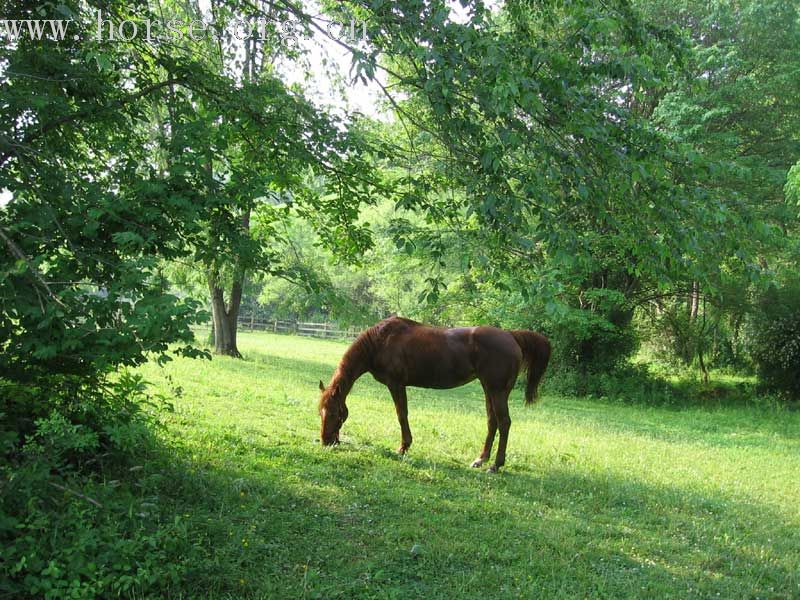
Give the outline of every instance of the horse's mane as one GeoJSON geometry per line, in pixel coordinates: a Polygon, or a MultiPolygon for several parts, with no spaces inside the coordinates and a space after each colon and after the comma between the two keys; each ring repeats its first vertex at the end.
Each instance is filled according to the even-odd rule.
{"type": "Polygon", "coordinates": [[[344,397],[350,390],[354,382],[367,368],[369,358],[375,347],[375,343],[379,337],[384,321],[382,321],[360,333],[344,353],[325,391],[321,396],[319,404],[319,409],[325,408],[331,396],[330,391],[338,385],[340,392],[335,396],[344,397]]]}

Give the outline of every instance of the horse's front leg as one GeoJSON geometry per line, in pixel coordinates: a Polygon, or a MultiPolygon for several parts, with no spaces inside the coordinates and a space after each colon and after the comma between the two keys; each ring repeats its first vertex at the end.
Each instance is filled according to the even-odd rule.
{"type": "Polygon", "coordinates": [[[408,421],[407,395],[405,386],[393,386],[389,388],[392,395],[401,429],[401,434],[402,438],[401,445],[398,449],[398,454],[406,454],[412,443],[412,436],[408,421]]]}
{"type": "Polygon", "coordinates": [[[487,434],[483,448],[483,449],[479,457],[472,463],[472,467],[477,468],[481,466],[490,458],[493,444],[497,428],[497,423],[489,394],[487,393],[485,396],[487,419],[487,434]]]}

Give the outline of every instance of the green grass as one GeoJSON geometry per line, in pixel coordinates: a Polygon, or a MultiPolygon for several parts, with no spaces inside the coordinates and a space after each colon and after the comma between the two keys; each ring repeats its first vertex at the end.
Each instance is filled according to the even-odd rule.
{"type": "Polygon", "coordinates": [[[162,392],[183,388],[163,434],[166,456],[154,456],[141,472],[142,485],[158,496],[158,508],[150,518],[184,520],[188,543],[207,558],[179,586],[204,597],[467,598],[800,598],[800,415],[795,412],[749,408],[679,410],[556,397],[546,392],[540,405],[524,410],[519,389],[512,394],[512,420],[507,466],[499,476],[468,468],[480,449],[485,433],[484,403],[478,384],[445,391],[409,389],[410,422],[415,442],[407,458],[394,455],[400,435],[389,392],[368,375],[357,382],[348,401],[350,417],[343,430],[342,445],[333,449],[318,446],[317,381],[328,380],[346,345],[337,342],[257,333],[241,335],[240,347],[247,360],[216,358],[212,361],[176,360],[163,369],[149,364],[141,370],[162,392]]]}

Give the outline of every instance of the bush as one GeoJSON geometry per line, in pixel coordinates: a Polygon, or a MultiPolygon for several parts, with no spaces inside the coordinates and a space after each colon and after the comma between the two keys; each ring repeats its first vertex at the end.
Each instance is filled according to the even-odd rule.
{"type": "Polygon", "coordinates": [[[179,519],[161,519],[156,510],[143,507],[142,489],[147,474],[142,465],[155,446],[151,434],[159,413],[169,407],[161,397],[149,395],[141,376],[123,372],[112,380],[100,379],[91,387],[54,378],[53,397],[23,411],[17,405],[20,401],[40,398],[40,390],[26,391],[6,382],[2,389],[7,394],[4,414],[0,412],[0,440],[5,445],[0,460],[0,546],[4,549],[0,565],[0,596],[19,598],[87,598],[139,594],[159,595],[176,584],[197,558],[186,552],[186,525],[179,519]],[[28,419],[49,409],[46,415],[28,419]],[[19,424],[25,425],[20,431],[12,428],[19,424]]]}
{"type": "Polygon", "coordinates": [[[0,563],[0,596],[19,598],[102,598],[124,596],[162,597],[179,585],[182,578],[201,559],[188,544],[188,524],[179,518],[162,518],[156,508],[145,509],[135,482],[124,479],[125,473],[110,471],[120,479],[107,482],[73,473],[63,477],[53,477],[45,460],[27,461],[12,471],[3,469],[3,491],[1,496],[0,539],[3,549],[3,559],[0,563]]]}
{"type": "Polygon", "coordinates": [[[654,406],[676,406],[691,403],[695,400],[696,390],[686,390],[667,381],[653,372],[647,365],[623,364],[604,371],[580,372],[574,369],[560,369],[549,375],[545,380],[546,390],[568,396],[575,395],[578,391],[581,395],[628,403],[635,403],[654,406]]]}
{"type": "Polygon", "coordinates": [[[148,436],[148,428],[158,422],[156,418],[158,412],[172,407],[162,398],[146,394],[146,384],[141,376],[123,370],[112,379],[106,377],[84,378],[56,375],[41,381],[41,387],[36,385],[24,386],[18,383],[0,380],[0,397],[3,401],[0,411],[0,441],[3,445],[3,456],[7,461],[18,462],[22,459],[21,454],[45,456],[57,468],[80,467],[100,453],[107,457],[114,456],[122,460],[148,436]]]}
{"type": "Polygon", "coordinates": [[[748,324],[749,342],[752,357],[756,365],[760,383],[767,389],[785,394],[795,399],[800,398],[800,281],[795,280],[778,287],[773,286],[763,294],[748,324]]]}
{"type": "Polygon", "coordinates": [[[582,396],[592,394],[596,391],[594,386],[598,377],[613,376],[625,365],[630,357],[639,348],[639,339],[636,331],[631,325],[629,315],[624,315],[615,322],[584,311],[575,310],[547,328],[553,347],[553,352],[548,369],[547,377],[555,380],[560,392],[582,396]]]}

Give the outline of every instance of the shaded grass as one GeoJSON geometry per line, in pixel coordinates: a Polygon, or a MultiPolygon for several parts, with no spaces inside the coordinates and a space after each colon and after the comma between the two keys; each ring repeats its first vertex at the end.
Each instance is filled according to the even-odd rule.
{"type": "Polygon", "coordinates": [[[396,457],[399,431],[388,390],[367,376],[356,383],[348,403],[350,413],[340,447],[329,449],[318,446],[317,380],[327,381],[346,345],[336,342],[252,332],[242,335],[240,346],[247,360],[174,361],[164,369],[149,364],[141,370],[163,391],[183,388],[164,436],[163,454],[155,454],[142,472],[140,485],[158,500],[157,520],[182,519],[187,523],[187,543],[205,557],[179,587],[188,594],[212,597],[396,598],[423,597],[793,598],[800,596],[800,474],[800,415],[787,411],[746,408],[666,409],[557,397],[545,392],[541,405],[526,411],[519,390],[512,394],[512,425],[506,471],[498,476],[467,468],[486,435],[483,401],[478,384],[447,391],[409,390],[410,421],[415,440],[409,457],[396,457]]]}

